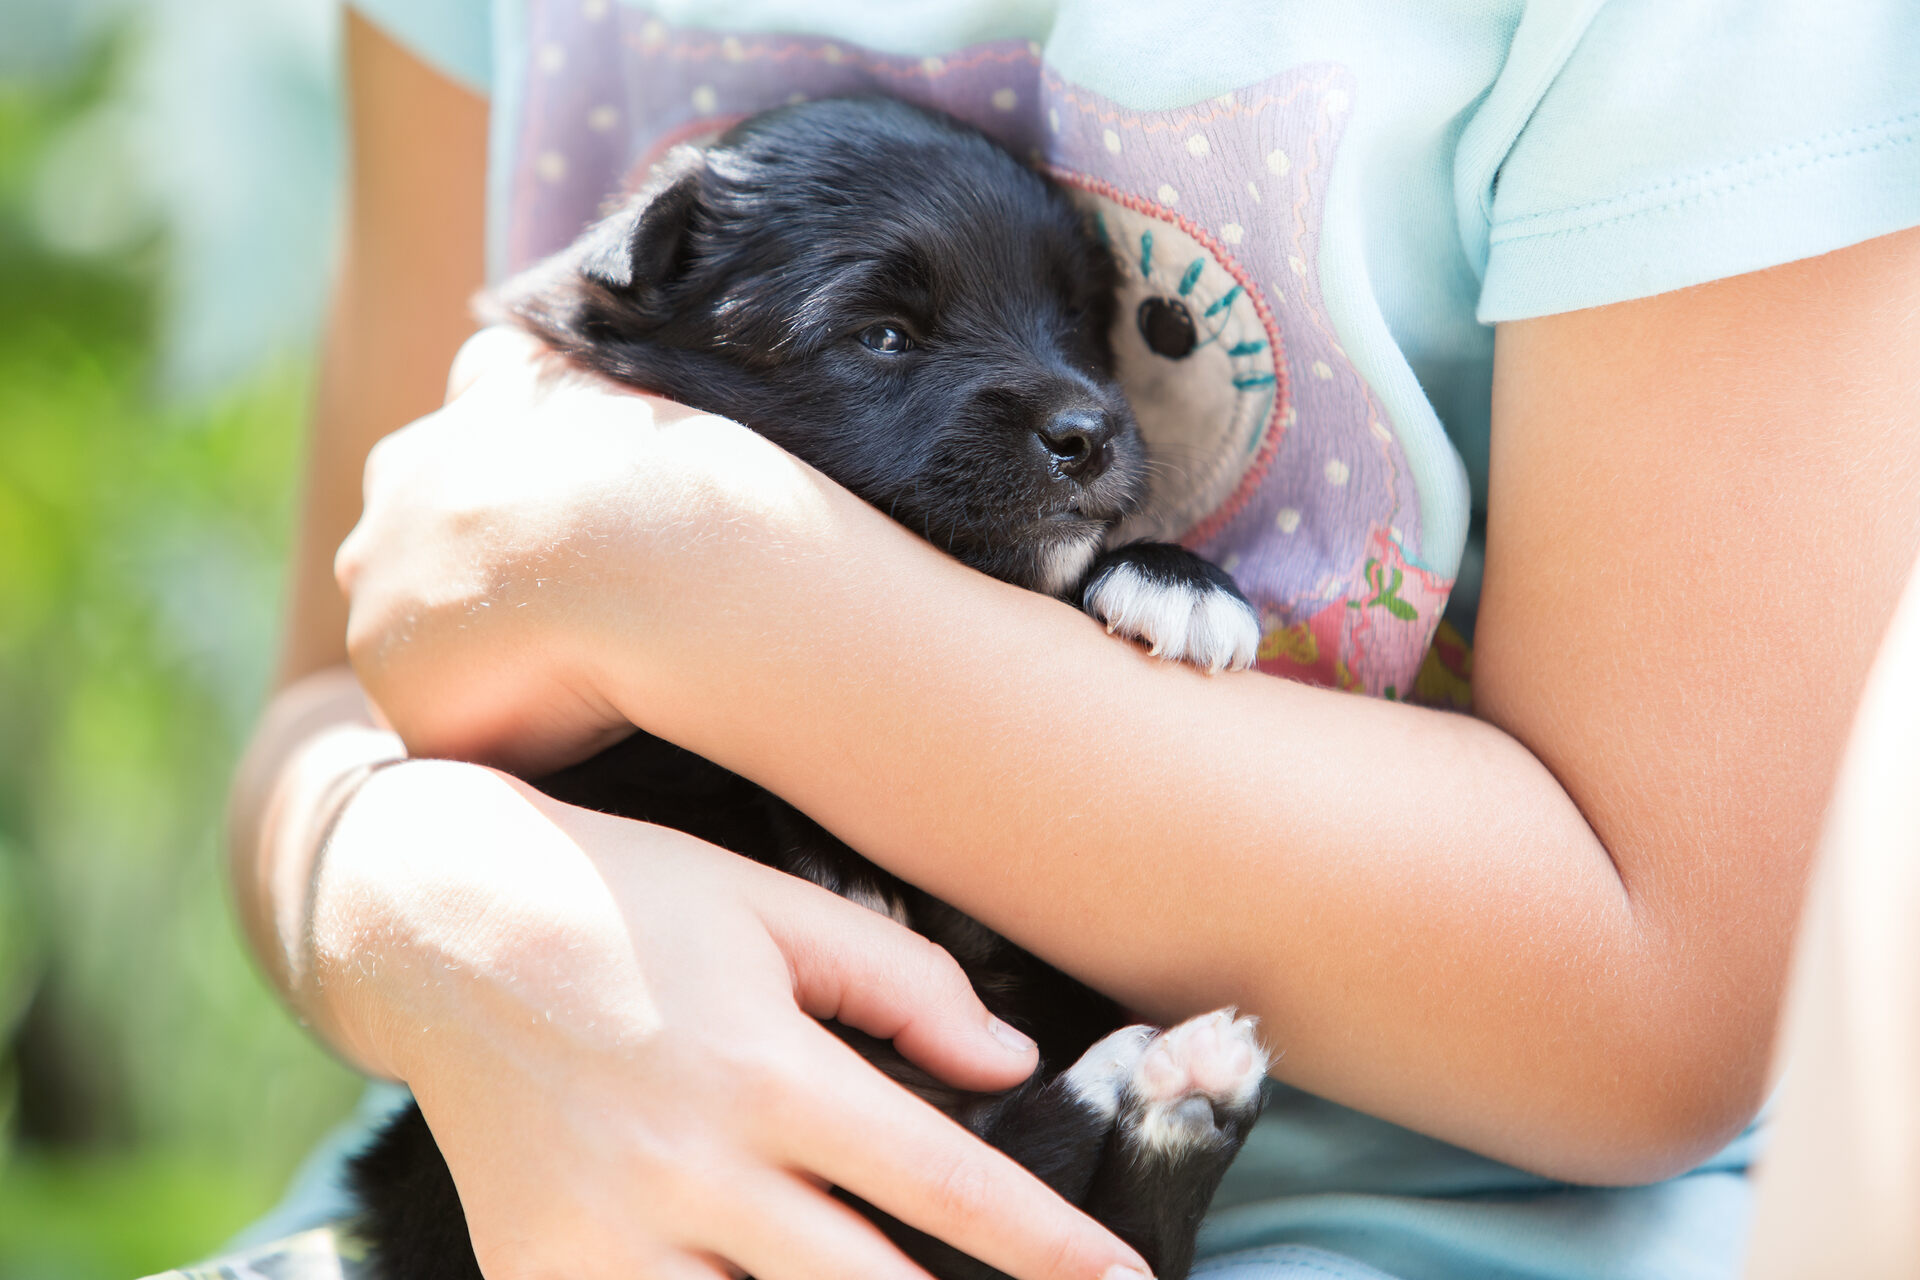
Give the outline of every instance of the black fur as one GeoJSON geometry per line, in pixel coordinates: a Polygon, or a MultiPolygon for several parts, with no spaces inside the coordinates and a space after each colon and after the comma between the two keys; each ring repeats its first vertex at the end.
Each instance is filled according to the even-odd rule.
{"type": "MultiPolygon", "coordinates": [[[[494,303],[580,365],[752,426],[953,555],[990,574],[1075,601],[1109,533],[1144,500],[1145,448],[1113,373],[1114,265],[1062,193],[973,130],[892,102],[844,99],[775,111],[743,123],[710,149],[676,148],[650,185],[555,258],[507,284],[494,303]]],[[[1169,1280],[1185,1274],[1200,1212],[1253,1118],[1257,1103],[1202,1105],[1201,1137],[1175,1154],[1143,1149],[1135,1131],[1143,1104],[1131,1099],[1112,1117],[1076,1096],[1060,1072],[1125,1020],[1119,1007],[953,909],[875,866],[770,792],[644,732],[541,785],[562,800],[675,827],[890,912],[955,955],[990,1009],[1040,1042],[1042,1066],[1026,1084],[1001,1096],[965,1095],[925,1075],[885,1043],[836,1026],[868,1058],[1102,1218],[1169,1280]]],[[[422,1117],[409,1110],[353,1169],[380,1275],[392,1280],[469,1280],[478,1276],[456,1192],[422,1117]]],[[[1136,546],[1105,553],[1099,566],[1134,558],[1160,578],[1237,593],[1228,577],[1181,548],[1136,546]]],[[[985,1280],[999,1273],[862,1205],[940,1280],[985,1280]]]]}

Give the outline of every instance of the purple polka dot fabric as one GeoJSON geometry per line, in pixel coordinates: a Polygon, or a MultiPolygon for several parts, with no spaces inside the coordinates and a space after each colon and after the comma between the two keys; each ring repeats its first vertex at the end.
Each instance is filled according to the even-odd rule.
{"type": "Polygon", "coordinates": [[[1151,516],[1134,531],[1182,541],[1229,569],[1263,614],[1260,669],[1382,696],[1410,697],[1453,581],[1419,566],[1452,556],[1422,557],[1420,503],[1406,455],[1385,409],[1342,348],[1323,304],[1317,267],[1326,190],[1356,86],[1342,65],[1308,64],[1200,103],[1155,113],[1132,110],[1056,74],[1028,41],[985,42],[937,57],[900,57],[814,36],[679,29],[639,9],[587,0],[529,2],[516,116],[507,122],[509,190],[496,232],[507,270],[517,270],[566,245],[614,194],[634,186],[671,145],[710,137],[739,118],[785,103],[846,94],[887,94],[967,120],[1070,188],[1093,210],[1122,268],[1125,294],[1115,335],[1122,376],[1158,466],[1151,516]],[[1149,300],[1156,310],[1178,309],[1196,332],[1195,347],[1174,360],[1151,344],[1139,318],[1149,300]]]}

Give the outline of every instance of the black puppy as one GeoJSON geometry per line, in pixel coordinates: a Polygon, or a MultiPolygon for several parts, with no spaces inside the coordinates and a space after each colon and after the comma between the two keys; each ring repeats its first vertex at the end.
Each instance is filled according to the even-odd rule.
{"type": "MultiPolygon", "coordinates": [[[[676,148],[646,188],[559,255],[504,286],[495,305],[581,365],[753,427],[961,560],[1002,579],[1076,602],[1120,633],[1211,671],[1248,666],[1258,637],[1256,615],[1225,573],[1176,545],[1105,546],[1112,530],[1144,500],[1145,448],[1113,373],[1115,266],[1064,194],[973,130],[887,100],[839,100],[781,109],[741,123],[709,149],[676,148]]],[[[1223,1010],[1167,1030],[1127,1025],[1117,1005],[861,857],[779,798],[713,764],[644,733],[540,784],[559,799],[684,830],[884,912],[952,952],[991,1011],[1039,1041],[1042,1063],[1028,1083],[998,1096],[961,1093],[927,1076],[884,1042],[835,1026],[875,1064],[1019,1161],[1141,1251],[1161,1280],[1180,1280],[1190,1264],[1199,1217],[1257,1113],[1266,1060],[1248,1021],[1223,1010]]],[[[353,1168],[378,1273],[389,1280],[475,1280],[479,1276],[454,1184],[417,1108],[399,1119],[353,1168]]],[[[940,1280],[988,1280],[1000,1273],[863,1205],[859,1206],[940,1280]]]]}

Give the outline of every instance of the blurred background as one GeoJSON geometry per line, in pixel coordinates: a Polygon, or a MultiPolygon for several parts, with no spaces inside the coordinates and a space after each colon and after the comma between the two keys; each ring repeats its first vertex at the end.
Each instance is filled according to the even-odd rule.
{"type": "Polygon", "coordinates": [[[245,959],[225,894],[222,810],[226,782],[270,676],[317,322],[330,275],[341,167],[333,0],[0,0],[0,1278],[126,1280],[202,1255],[272,1203],[303,1151],[350,1106],[358,1085],[283,1015],[245,959]]]}

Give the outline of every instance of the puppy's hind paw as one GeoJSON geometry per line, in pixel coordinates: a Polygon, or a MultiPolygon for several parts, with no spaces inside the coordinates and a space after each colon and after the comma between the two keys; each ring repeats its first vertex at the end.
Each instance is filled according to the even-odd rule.
{"type": "Polygon", "coordinates": [[[1060,1076],[1060,1081],[1081,1105],[1110,1124],[1116,1119],[1132,1079],[1138,1071],[1141,1061],[1160,1034],[1155,1027],[1137,1024],[1117,1029],[1088,1049],[1077,1062],[1060,1076]]]}
{"type": "Polygon", "coordinates": [[[1167,1157],[1228,1144],[1237,1145],[1259,1113],[1261,1084],[1270,1065],[1268,1055],[1257,1039],[1253,1017],[1237,1018],[1233,1010],[1225,1009],[1184,1022],[1157,1037],[1137,1061],[1126,1089],[1121,1125],[1130,1144],[1144,1152],[1167,1157]]]}
{"type": "Polygon", "coordinates": [[[1155,657],[1188,663],[1210,673],[1244,670],[1254,661],[1260,638],[1259,616],[1226,573],[1180,546],[1142,543],[1120,548],[1097,561],[1082,593],[1082,608],[1105,624],[1109,632],[1144,643],[1155,657]]]}

